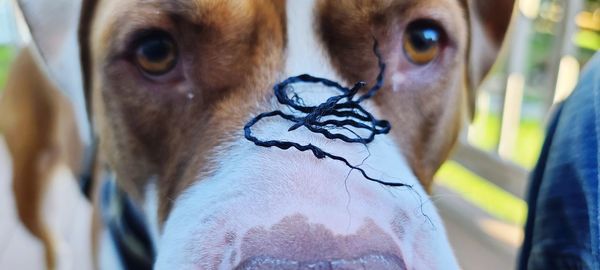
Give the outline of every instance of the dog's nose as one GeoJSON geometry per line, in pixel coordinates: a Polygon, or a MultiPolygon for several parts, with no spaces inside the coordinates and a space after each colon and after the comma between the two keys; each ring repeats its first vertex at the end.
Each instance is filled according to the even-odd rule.
{"type": "Polygon", "coordinates": [[[395,255],[374,253],[355,258],[336,259],[320,261],[308,261],[304,262],[260,256],[249,259],[241,263],[236,269],[239,270],[300,270],[355,270],[402,270],[407,269],[402,259],[395,255]]]}
{"type": "Polygon", "coordinates": [[[325,270],[342,269],[382,269],[406,269],[406,265],[401,255],[401,251],[391,236],[372,220],[366,220],[356,231],[348,231],[344,228],[333,227],[320,223],[312,223],[304,216],[300,214],[286,217],[276,224],[270,227],[259,226],[248,230],[241,240],[241,259],[236,268],[241,270],[254,269],[321,269],[325,270]]]}

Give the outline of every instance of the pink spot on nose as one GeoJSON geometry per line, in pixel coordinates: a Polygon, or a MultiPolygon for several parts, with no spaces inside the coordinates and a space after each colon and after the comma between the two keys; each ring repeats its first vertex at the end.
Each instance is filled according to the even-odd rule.
{"type": "MultiPolygon", "coordinates": [[[[332,231],[321,224],[309,223],[305,216],[298,214],[293,216],[286,217],[270,228],[256,227],[249,230],[242,239],[241,248],[241,258],[248,264],[253,263],[262,267],[247,269],[288,269],[275,267],[275,265],[283,266],[302,265],[322,265],[326,268],[313,268],[317,269],[364,269],[351,267],[331,268],[332,264],[351,266],[361,261],[375,265],[392,262],[396,265],[403,265],[402,254],[392,237],[384,231],[370,219],[365,219],[364,224],[353,234],[342,234],[332,231]]],[[[365,268],[368,269],[404,269],[396,267],[397,268],[365,268]]],[[[306,269],[301,267],[289,269],[306,269]]]]}

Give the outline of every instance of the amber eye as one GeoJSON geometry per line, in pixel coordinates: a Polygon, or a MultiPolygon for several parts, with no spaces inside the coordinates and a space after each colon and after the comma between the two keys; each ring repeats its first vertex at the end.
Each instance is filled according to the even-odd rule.
{"type": "Polygon", "coordinates": [[[148,35],[140,40],[137,44],[134,58],[137,65],[142,71],[152,76],[156,76],[165,74],[173,69],[177,62],[177,53],[176,46],[172,38],[168,35],[164,33],[157,33],[148,35]]]}
{"type": "Polygon", "coordinates": [[[429,63],[436,59],[436,58],[440,52],[444,33],[435,22],[427,20],[420,20],[409,24],[405,32],[403,42],[403,46],[405,54],[410,61],[418,65],[424,65],[429,63]]]}

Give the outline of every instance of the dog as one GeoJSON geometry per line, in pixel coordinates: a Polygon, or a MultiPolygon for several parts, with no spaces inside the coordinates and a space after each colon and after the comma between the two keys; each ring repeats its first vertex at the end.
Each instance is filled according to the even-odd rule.
{"type": "MultiPolygon", "coordinates": [[[[66,13],[49,21],[80,19],[78,24],[56,29],[52,23],[36,23],[35,16],[56,16],[43,12],[61,5],[79,7],[79,3],[64,0],[37,4],[21,1],[38,53],[45,57],[36,64],[54,81],[82,81],[80,88],[69,86],[84,93],[97,148],[95,157],[93,199],[96,209],[95,249],[101,269],[148,267],[159,269],[459,269],[439,216],[427,198],[436,171],[448,157],[464,123],[473,115],[475,91],[496,59],[513,14],[514,0],[383,0],[379,1],[277,0],[144,0],[83,0],[80,12],[66,13]],[[386,119],[392,128],[365,144],[327,138],[304,123],[291,132],[289,119],[268,119],[254,125],[251,131],[258,141],[289,142],[312,147],[310,152],[300,147],[264,147],[249,140],[245,126],[262,113],[280,110],[297,117],[298,112],[277,102],[272,89],[288,77],[306,73],[349,88],[363,80],[367,86],[355,95],[364,95],[369,86],[378,92],[356,104],[377,119],[386,119]],[[80,52],[62,53],[61,57],[76,59],[68,68],[77,72],[63,72],[50,61],[56,44],[77,42],[80,52]],[[115,201],[131,220],[129,235],[107,213],[115,201]],[[137,235],[137,245],[122,239],[137,235]]],[[[290,98],[299,104],[322,104],[341,93],[324,84],[303,82],[290,87],[297,95],[290,98]]],[[[363,133],[339,126],[341,134],[363,138],[363,133]]]]}
{"type": "Polygon", "coordinates": [[[35,57],[28,49],[24,49],[16,59],[6,87],[0,102],[0,132],[7,144],[12,160],[12,185],[17,213],[22,224],[45,245],[49,264],[54,264],[55,245],[58,239],[44,220],[42,210],[45,195],[51,183],[53,173],[60,165],[65,165],[73,172],[80,171],[82,157],[83,143],[80,138],[74,112],[70,102],[55,86],[36,62],[35,57]]]}

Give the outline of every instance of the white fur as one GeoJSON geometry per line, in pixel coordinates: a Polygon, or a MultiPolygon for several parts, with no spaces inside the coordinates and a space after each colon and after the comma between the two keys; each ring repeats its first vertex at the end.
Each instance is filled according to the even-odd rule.
{"type": "Polygon", "coordinates": [[[287,17],[287,28],[288,30],[286,72],[288,76],[295,76],[305,73],[309,73],[314,76],[326,78],[335,80],[339,79],[327,57],[321,44],[315,34],[313,15],[315,0],[303,0],[301,1],[286,1],[287,17]]]}
{"type": "Polygon", "coordinates": [[[117,251],[111,238],[107,230],[102,230],[100,237],[100,241],[99,246],[100,246],[99,253],[99,259],[98,261],[99,265],[99,269],[123,270],[124,269],[120,261],[117,251]]]}
{"type": "Polygon", "coordinates": [[[154,178],[149,180],[149,184],[145,187],[144,206],[144,212],[148,223],[150,236],[153,244],[156,246],[158,244],[159,238],[158,212],[158,197],[156,186],[156,179],[154,178]]]}
{"type": "Polygon", "coordinates": [[[58,86],[61,91],[72,103],[80,135],[84,145],[89,145],[91,141],[90,127],[85,102],[81,72],[81,65],[78,53],[79,49],[77,29],[81,7],[81,1],[64,0],[44,1],[20,0],[16,9],[17,21],[22,36],[23,42],[29,45],[33,50],[36,61],[43,67],[50,80],[58,86]],[[34,42],[29,44],[32,38],[34,42]]]}
{"type": "MultiPolygon", "coordinates": [[[[302,128],[293,132],[286,132],[290,125],[284,121],[268,120],[256,126],[254,132],[259,138],[280,139],[306,144],[312,143],[333,154],[345,157],[353,164],[357,165],[364,161],[361,167],[372,177],[389,181],[401,182],[414,186],[413,190],[406,188],[390,188],[369,181],[361,176],[358,171],[352,171],[343,163],[331,159],[318,160],[309,152],[258,147],[241,137],[212,158],[218,165],[212,176],[202,177],[177,199],[166,223],[159,247],[156,269],[231,269],[240,263],[240,238],[251,228],[258,226],[268,228],[285,218],[300,213],[311,223],[321,224],[336,234],[347,235],[355,233],[363,225],[366,219],[371,219],[390,235],[401,250],[409,269],[458,269],[439,217],[395,143],[387,136],[380,136],[368,146],[368,151],[364,146],[326,139],[302,128]],[[394,235],[391,223],[398,211],[410,216],[410,220],[402,224],[406,237],[401,240],[394,235]],[[225,234],[233,231],[238,237],[232,246],[222,245],[225,234]],[[218,257],[222,259],[220,265],[214,265],[218,257]]],[[[307,73],[335,80],[337,77],[326,57],[312,27],[314,1],[287,1],[289,44],[286,69],[288,75],[307,73]]],[[[336,92],[319,86],[304,87],[300,91],[306,95],[310,95],[309,100],[324,100],[336,92]]],[[[366,104],[369,110],[376,115],[380,115],[376,109],[366,104]]]]}

